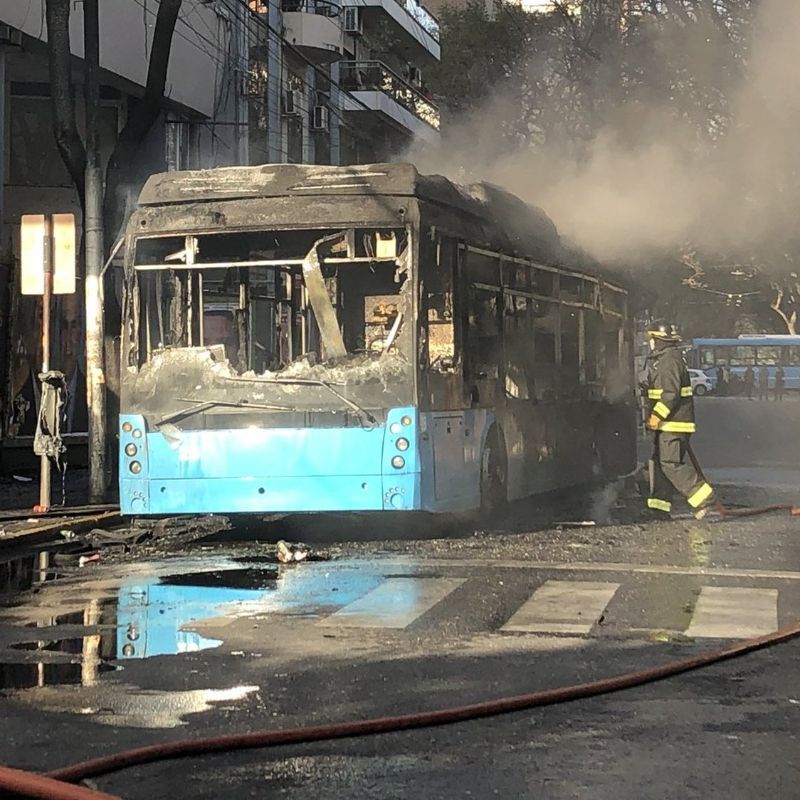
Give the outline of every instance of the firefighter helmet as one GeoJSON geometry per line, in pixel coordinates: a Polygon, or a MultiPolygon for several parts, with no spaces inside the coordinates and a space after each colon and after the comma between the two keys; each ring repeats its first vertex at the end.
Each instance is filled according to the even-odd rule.
{"type": "Polygon", "coordinates": [[[676,326],[671,323],[659,320],[653,322],[648,326],[647,331],[648,337],[667,342],[677,342],[682,340],[676,326]]]}

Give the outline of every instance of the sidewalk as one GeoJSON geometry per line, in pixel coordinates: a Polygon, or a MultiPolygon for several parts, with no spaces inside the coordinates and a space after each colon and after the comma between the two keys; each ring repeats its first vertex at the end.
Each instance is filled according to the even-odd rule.
{"type": "Polygon", "coordinates": [[[94,509],[66,516],[52,514],[4,520],[0,517],[0,550],[18,545],[33,545],[58,539],[62,531],[79,533],[118,522],[120,518],[119,510],[112,506],[99,506],[94,509]]]}
{"type": "Polygon", "coordinates": [[[53,470],[52,511],[46,515],[35,515],[32,508],[39,502],[39,473],[24,472],[10,477],[0,477],[0,548],[23,543],[34,544],[54,539],[62,529],[78,531],[103,526],[119,518],[117,505],[88,506],[88,471],[84,469],[67,470],[62,492],[61,476],[53,470]]]}

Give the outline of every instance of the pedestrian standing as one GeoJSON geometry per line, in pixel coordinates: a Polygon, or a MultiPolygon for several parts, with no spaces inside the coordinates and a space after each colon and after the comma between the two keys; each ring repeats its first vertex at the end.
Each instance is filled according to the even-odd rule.
{"type": "Polygon", "coordinates": [[[753,392],[755,381],[755,374],[751,365],[748,365],[744,374],[744,389],[748,399],[752,399],[753,392]]]}
{"type": "Polygon", "coordinates": [[[766,365],[762,365],[759,370],[758,379],[758,397],[759,401],[763,400],[768,401],[769,370],[766,365]]]}
{"type": "Polygon", "coordinates": [[[776,369],[775,376],[774,392],[775,396],[775,400],[779,402],[783,400],[784,384],[784,371],[782,365],[779,364],[776,369]]]}
{"type": "Polygon", "coordinates": [[[701,519],[718,505],[713,488],[706,480],[691,449],[690,438],[695,429],[693,392],[689,372],[679,347],[681,339],[674,325],[660,322],[651,325],[647,332],[651,351],[647,383],[650,408],[647,427],[654,432],[652,456],[650,462],[650,494],[647,507],[655,513],[670,514],[673,489],[684,496],[694,511],[696,518],[701,519]]]}
{"type": "Polygon", "coordinates": [[[726,393],[726,388],[725,377],[723,368],[720,364],[716,369],[717,387],[717,392],[718,396],[724,396],[726,393]]]}

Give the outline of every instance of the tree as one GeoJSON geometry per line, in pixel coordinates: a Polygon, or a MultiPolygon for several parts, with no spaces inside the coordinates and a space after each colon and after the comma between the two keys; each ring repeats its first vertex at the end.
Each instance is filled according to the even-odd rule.
{"type": "MultiPolygon", "coordinates": [[[[441,16],[443,62],[437,74],[436,92],[449,115],[443,117],[444,155],[436,169],[454,164],[471,179],[482,177],[502,184],[551,213],[557,226],[602,261],[618,260],[631,274],[662,287],[697,307],[721,305],[732,328],[736,311],[757,316],[757,324],[797,329],[800,245],[795,222],[800,205],[800,102],[785,79],[795,60],[800,11],[774,0],[553,0],[548,13],[530,13],[502,3],[492,23],[479,5],[447,10],[441,16]],[[750,264],[758,274],[747,287],[724,264],[750,264]],[[685,283],[687,251],[696,251],[705,270],[685,283]],[[667,286],[656,273],[661,269],[670,280],[667,286]]],[[[697,315],[711,325],[707,307],[697,315]]]]}
{"type": "Polygon", "coordinates": [[[774,297],[770,305],[771,309],[778,314],[785,324],[787,329],[787,333],[794,335],[798,333],[798,315],[800,311],[800,279],[797,273],[792,272],[783,282],[772,282],[771,286],[774,292],[774,297]]]}
{"type": "MultiPolygon", "coordinates": [[[[117,237],[124,221],[128,190],[139,183],[137,172],[141,146],[162,111],[167,74],[174,32],[182,0],[160,0],[150,52],[144,97],[130,105],[126,122],[118,137],[107,166],[103,212],[107,252],[117,237]]],[[[46,0],[49,68],[56,144],[74,184],[83,209],[85,204],[84,175],[86,164],[86,150],[78,130],[71,65],[69,23],[72,0],[46,0]]]]}

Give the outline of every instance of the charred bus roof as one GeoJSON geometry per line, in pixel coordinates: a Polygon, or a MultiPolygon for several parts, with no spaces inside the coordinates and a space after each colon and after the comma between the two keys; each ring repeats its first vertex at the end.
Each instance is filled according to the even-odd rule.
{"type": "Polygon", "coordinates": [[[411,163],[381,163],[368,165],[332,166],[284,164],[161,173],[149,177],[141,192],[129,229],[133,235],[162,235],[169,232],[268,227],[290,218],[295,226],[303,209],[308,210],[308,219],[302,219],[305,228],[332,222],[343,206],[333,198],[351,198],[353,208],[350,221],[377,224],[380,214],[402,217],[409,200],[422,201],[459,212],[465,234],[472,242],[551,264],[560,263],[597,272],[597,265],[574,251],[567,252],[551,219],[542,211],[501,188],[485,182],[461,186],[440,175],[421,175],[411,163]],[[308,200],[314,199],[313,213],[308,200]],[[278,201],[266,204],[262,200],[278,201]]]}

